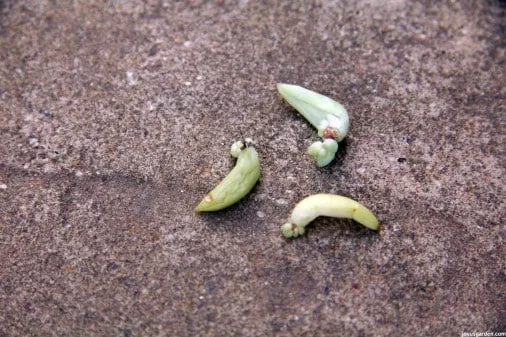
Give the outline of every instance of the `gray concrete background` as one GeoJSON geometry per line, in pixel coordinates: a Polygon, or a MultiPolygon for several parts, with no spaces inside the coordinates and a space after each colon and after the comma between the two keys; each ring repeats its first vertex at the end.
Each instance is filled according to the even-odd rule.
{"type": "Polygon", "coordinates": [[[0,336],[460,336],[462,331],[506,331],[505,221],[506,26],[504,1],[369,1],[100,1],[0,0],[0,336]],[[298,84],[333,97],[346,105],[352,119],[350,132],[334,164],[319,170],[304,151],[317,138],[315,130],[280,98],[275,89],[277,81],[298,84]],[[321,218],[309,227],[306,236],[289,242],[278,231],[298,200],[317,191],[352,196],[376,212],[384,227],[378,234],[349,221],[321,218]],[[234,165],[228,153],[231,142],[246,137],[254,138],[262,163],[262,177],[255,190],[237,205],[216,214],[196,215],[192,208],[234,165]]]}

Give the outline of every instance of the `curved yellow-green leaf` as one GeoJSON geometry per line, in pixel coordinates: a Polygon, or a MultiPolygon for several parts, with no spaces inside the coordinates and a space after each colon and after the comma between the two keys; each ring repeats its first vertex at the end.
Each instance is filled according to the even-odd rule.
{"type": "Polygon", "coordinates": [[[352,219],[366,227],[373,230],[379,230],[380,226],[377,218],[370,210],[355,200],[342,196],[322,193],[309,196],[298,203],[292,212],[289,222],[281,226],[281,231],[286,238],[295,237],[304,234],[307,225],[319,216],[323,216],[352,219]]]}
{"type": "Polygon", "coordinates": [[[207,212],[221,210],[237,202],[247,195],[257,182],[260,176],[260,164],[257,151],[252,147],[243,148],[242,143],[236,142],[232,147],[232,154],[238,158],[235,166],[223,180],[210,192],[205,196],[195,209],[198,212],[207,212]],[[241,148],[239,153],[238,147],[241,148]]]}

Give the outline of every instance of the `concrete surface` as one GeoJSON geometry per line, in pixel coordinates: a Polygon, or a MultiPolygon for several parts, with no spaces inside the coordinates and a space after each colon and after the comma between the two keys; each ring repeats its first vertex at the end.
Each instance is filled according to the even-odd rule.
{"type": "Polygon", "coordinates": [[[506,331],[505,218],[506,50],[504,1],[439,1],[377,0],[337,1],[101,1],[0,0],[0,336],[457,336],[466,331],[506,331]],[[281,99],[275,90],[275,82],[297,83],[335,98],[345,104],[352,118],[351,132],[339,151],[338,161],[321,170],[303,152],[317,137],[315,131],[281,99]],[[312,225],[304,237],[291,241],[283,240],[278,229],[299,199],[316,192],[339,193],[359,200],[376,212],[384,227],[378,234],[349,221],[321,218],[312,225]],[[193,213],[196,203],[234,166],[227,149],[234,140],[252,136],[262,159],[262,180],[245,200],[225,211],[205,216],[193,213]]]}

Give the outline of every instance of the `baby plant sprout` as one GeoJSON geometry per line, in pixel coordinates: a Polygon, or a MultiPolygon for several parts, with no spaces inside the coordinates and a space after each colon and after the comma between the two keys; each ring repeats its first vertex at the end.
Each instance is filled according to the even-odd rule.
{"type": "MultiPolygon", "coordinates": [[[[237,158],[236,165],[222,181],[211,191],[205,196],[195,209],[198,212],[204,212],[217,211],[225,208],[237,202],[247,195],[257,182],[260,176],[260,164],[257,151],[251,146],[247,146],[241,141],[237,141],[232,144],[230,152],[233,157],[237,158]]],[[[246,145],[253,141],[246,139],[246,145]]]]}
{"type": "Polygon", "coordinates": [[[282,225],[281,228],[282,234],[287,238],[294,238],[305,233],[305,227],[311,222],[319,216],[323,216],[352,219],[366,227],[373,230],[379,230],[380,226],[377,218],[370,210],[355,200],[342,196],[331,194],[322,194],[310,195],[298,203],[293,210],[289,222],[282,225]]]}
{"type": "Polygon", "coordinates": [[[324,142],[318,141],[315,142],[307,148],[307,153],[315,157],[316,161],[318,167],[322,167],[328,165],[334,158],[338,148],[338,143],[333,139],[328,139],[328,138],[323,141],[324,142]]]}
{"type": "Polygon", "coordinates": [[[328,165],[334,158],[338,148],[338,143],[344,139],[348,132],[350,123],[348,114],[345,108],[338,102],[328,97],[296,85],[279,83],[277,86],[278,91],[285,100],[294,108],[312,125],[318,130],[318,135],[323,138],[323,142],[319,141],[315,142],[308,148],[307,152],[316,158],[316,163],[319,168],[328,165]]]}

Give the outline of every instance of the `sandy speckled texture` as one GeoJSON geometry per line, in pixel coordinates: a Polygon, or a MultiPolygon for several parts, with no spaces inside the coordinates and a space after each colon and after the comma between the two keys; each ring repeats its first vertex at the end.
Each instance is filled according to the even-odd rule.
{"type": "Polygon", "coordinates": [[[100,1],[0,0],[0,336],[458,336],[464,331],[506,331],[505,169],[506,119],[506,7],[503,1],[356,0],[330,1],[100,1]],[[317,138],[315,130],[276,93],[276,82],[299,84],[340,101],[350,113],[351,128],[332,165],[319,170],[304,151],[317,138]],[[384,226],[378,234],[347,220],[318,218],[303,237],[288,242],[278,230],[300,198],[317,192],[337,193],[356,199],[374,211],[384,226]],[[220,213],[194,214],[194,206],[234,166],[228,150],[234,140],[253,137],[263,166],[259,184],[242,202],[220,213]]]}

